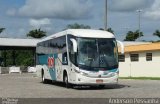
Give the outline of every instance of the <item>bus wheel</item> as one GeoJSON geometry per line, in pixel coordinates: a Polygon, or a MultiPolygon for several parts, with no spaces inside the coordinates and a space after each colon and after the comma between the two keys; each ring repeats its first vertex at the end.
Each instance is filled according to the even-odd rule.
{"type": "Polygon", "coordinates": [[[45,79],[44,75],[44,71],[42,71],[42,83],[45,83],[43,84],[47,83],[47,79],[45,79]]]}
{"type": "Polygon", "coordinates": [[[68,82],[68,77],[66,73],[64,76],[64,80],[65,86],[66,88],[70,88],[71,87],[69,83],[68,82]]]}

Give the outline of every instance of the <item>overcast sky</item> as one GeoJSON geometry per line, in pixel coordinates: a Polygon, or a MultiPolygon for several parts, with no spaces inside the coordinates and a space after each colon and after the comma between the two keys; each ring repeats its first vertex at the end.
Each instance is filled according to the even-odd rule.
{"type": "MultiPolygon", "coordinates": [[[[0,35],[2,37],[12,37],[25,38],[27,32],[32,29],[39,28],[43,29],[43,30],[47,31],[47,35],[50,35],[56,32],[63,30],[66,26],[66,25],[76,23],[89,25],[94,29],[104,28],[104,20],[105,0],[0,0],[0,27],[3,27],[7,29],[0,35]]],[[[140,40],[158,39],[158,37],[151,36],[156,29],[160,29],[160,0],[108,0],[108,26],[114,30],[116,35],[118,39],[122,40],[125,36],[126,32],[130,30],[134,31],[138,29],[138,14],[137,10],[142,10],[141,15],[141,28],[145,36],[140,40]]]]}

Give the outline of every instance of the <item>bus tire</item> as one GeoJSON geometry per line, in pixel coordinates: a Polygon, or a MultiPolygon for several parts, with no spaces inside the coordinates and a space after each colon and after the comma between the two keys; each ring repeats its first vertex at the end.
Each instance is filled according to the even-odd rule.
{"type": "Polygon", "coordinates": [[[43,69],[41,74],[42,78],[42,83],[46,84],[47,83],[47,79],[45,79],[44,72],[44,71],[43,69]]]}
{"type": "Polygon", "coordinates": [[[64,80],[65,86],[66,88],[70,88],[71,86],[69,82],[68,81],[68,76],[66,72],[64,74],[64,80]]]}

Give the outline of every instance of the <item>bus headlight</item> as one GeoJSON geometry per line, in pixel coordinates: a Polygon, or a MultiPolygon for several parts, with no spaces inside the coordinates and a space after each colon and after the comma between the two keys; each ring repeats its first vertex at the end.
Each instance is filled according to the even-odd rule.
{"type": "Polygon", "coordinates": [[[115,76],[116,74],[115,73],[111,73],[110,76],[111,77],[115,76]]]}
{"type": "Polygon", "coordinates": [[[80,73],[80,70],[76,69],[73,70],[77,73],[80,73]]]}
{"type": "Polygon", "coordinates": [[[88,76],[88,73],[82,72],[82,75],[87,76],[88,76]]]}

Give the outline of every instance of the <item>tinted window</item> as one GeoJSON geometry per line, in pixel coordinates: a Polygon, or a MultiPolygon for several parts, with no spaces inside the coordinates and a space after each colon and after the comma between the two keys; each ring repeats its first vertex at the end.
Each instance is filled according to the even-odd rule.
{"type": "Polygon", "coordinates": [[[146,61],[152,61],[152,53],[146,53],[146,61]]]}
{"type": "Polygon", "coordinates": [[[66,52],[62,54],[62,64],[64,65],[68,65],[67,54],[67,52],[66,52]]]}
{"type": "Polygon", "coordinates": [[[130,57],[132,62],[137,61],[139,61],[139,54],[130,54],[130,57]]]}
{"type": "Polygon", "coordinates": [[[118,56],[119,62],[125,62],[125,55],[124,54],[121,54],[118,56]]]}
{"type": "Polygon", "coordinates": [[[38,44],[36,49],[37,53],[44,54],[51,54],[58,53],[62,53],[66,52],[66,36],[61,36],[63,37],[59,37],[54,39],[49,40],[39,43],[38,44]]]}

